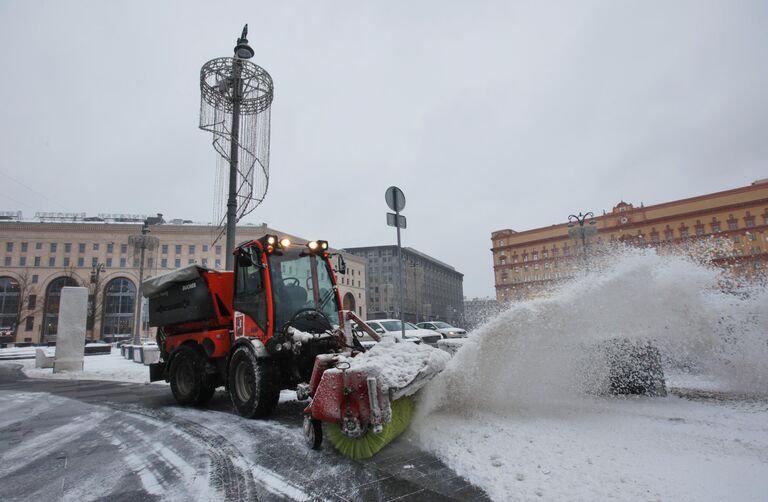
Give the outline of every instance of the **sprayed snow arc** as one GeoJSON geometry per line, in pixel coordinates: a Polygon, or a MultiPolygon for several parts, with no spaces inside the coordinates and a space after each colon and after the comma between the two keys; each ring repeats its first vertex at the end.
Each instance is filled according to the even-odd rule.
{"type": "Polygon", "coordinates": [[[768,490],[768,295],[765,288],[752,288],[736,294],[723,292],[720,272],[682,256],[659,256],[652,250],[625,250],[605,269],[578,278],[552,296],[516,304],[475,331],[442,372],[423,390],[413,433],[420,443],[497,500],[533,499],[564,500],[643,500],[655,498],[683,500],[760,500],[768,490]],[[601,396],[605,367],[595,363],[601,344],[617,338],[652,342],[662,353],[669,386],[702,382],[722,392],[719,399],[690,400],[675,396],[663,398],[601,396]]]}

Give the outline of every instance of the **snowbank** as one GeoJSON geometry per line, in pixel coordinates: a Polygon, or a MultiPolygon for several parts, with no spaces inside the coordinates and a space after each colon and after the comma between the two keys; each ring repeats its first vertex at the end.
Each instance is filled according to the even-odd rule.
{"type": "Polygon", "coordinates": [[[107,355],[84,356],[84,368],[82,372],[64,372],[54,374],[51,368],[35,368],[35,360],[14,361],[13,364],[22,365],[24,373],[31,378],[46,378],[64,380],[99,380],[141,383],[149,383],[149,370],[147,366],[123,358],[117,349],[113,349],[111,354],[107,355]]]}

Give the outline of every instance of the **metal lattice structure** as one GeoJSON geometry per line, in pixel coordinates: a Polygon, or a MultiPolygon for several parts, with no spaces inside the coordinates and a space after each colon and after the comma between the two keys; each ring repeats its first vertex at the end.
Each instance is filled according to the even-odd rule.
{"type": "Polygon", "coordinates": [[[235,57],[215,58],[202,66],[200,76],[201,102],[199,128],[213,134],[213,146],[219,156],[215,186],[214,207],[214,220],[217,224],[216,242],[226,231],[228,248],[230,247],[230,234],[234,234],[235,223],[252,211],[263,201],[267,193],[269,178],[269,164],[271,105],[273,98],[273,82],[271,76],[262,68],[247,60],[254,52],[247,45],[247,24],[235,50],[235,57]]]}

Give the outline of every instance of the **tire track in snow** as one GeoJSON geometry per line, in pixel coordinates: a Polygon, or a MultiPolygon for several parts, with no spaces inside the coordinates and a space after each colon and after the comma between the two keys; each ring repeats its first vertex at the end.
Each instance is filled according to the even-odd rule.
{"type": "Polygon", "coordinates": [[[151,410],[129,405],[114,404],[114,408],[127,413],[134,414],[137,418],[142,417],[155,426],[167,427],[173,423],[173,432],[181,435],[187,439],[191,438],[199,442],[207,449],[211,464],[209,479],[211,485],[222,492],[225,500],[247,501],[267,495],[273,495],[294,500],[308,500],[312,497],[279,474],[261,465],[253,465],[247,457],[222,434],[199,424],[163,410],[151,410]],[[256,484],[257,479],[262,486],[256,484]]]}
{"type": "Polygon", "coordinates": [[[105,419],[107,414],[102,411],[94,411],[81,416],[69,423],[55,428],[25,441],[21,444],[6,451],[0,457],[0,477],[6,476],[22,469],[34,462],[49,455],[55,451],[61,449],[62,445],[74,442],[89,432],[92,427],[99,424],[105,419]]]}

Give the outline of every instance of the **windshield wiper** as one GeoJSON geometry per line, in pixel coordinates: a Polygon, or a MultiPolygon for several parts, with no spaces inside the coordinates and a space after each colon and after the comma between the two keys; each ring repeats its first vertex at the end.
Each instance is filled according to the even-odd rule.
{"type": "Polygon", "coordinates": [[[332,295],[336,290],[334,286],[333,288],[329,289],[328,291],[321,300],[318,310],[322,311],[326,303],[331,299],[332,295]]]}

